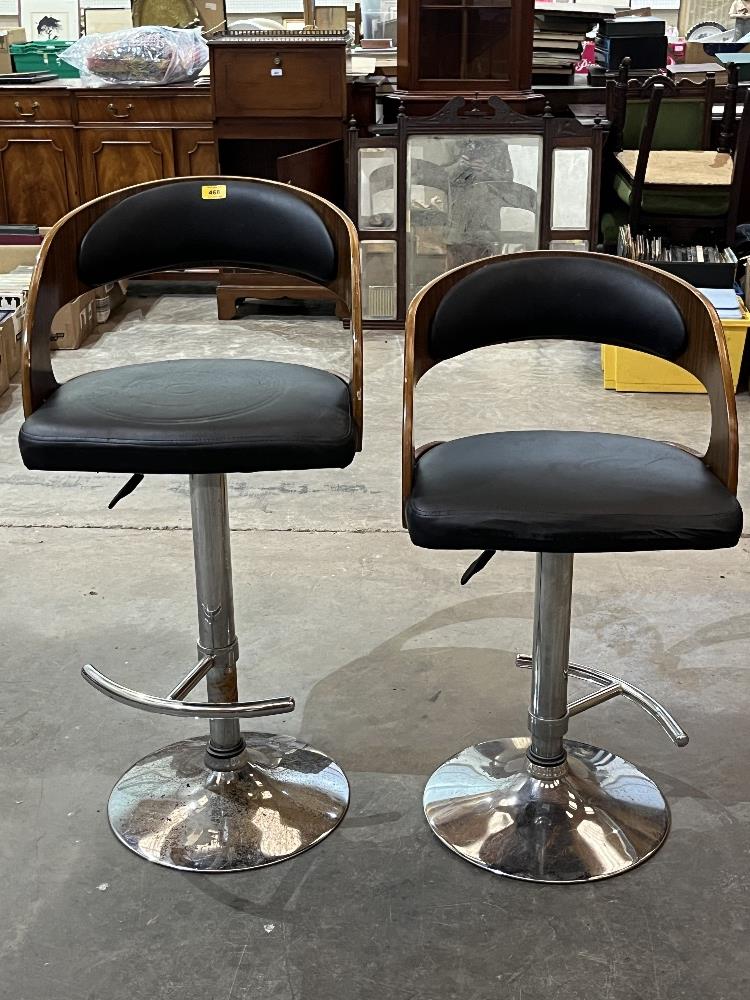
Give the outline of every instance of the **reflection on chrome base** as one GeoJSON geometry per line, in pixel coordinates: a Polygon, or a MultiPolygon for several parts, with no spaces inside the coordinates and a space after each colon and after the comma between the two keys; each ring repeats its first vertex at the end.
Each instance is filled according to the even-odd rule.
{"type": "Polygon", "coordinates": [[[531,742],[527,737],[489,741],[463,750],[438,768],[428,780],[424,794],[424,813],[434,833],[445,845],[468,861],[502,875],[538,882],[583,882],[619,874],[647,859],[661,846],[668,832],[670,821],[669,807],[655,783],[629,762],[609,752],[577,742],[565,741],[567,763],[552,769],[532,765],[526,756],[531,742]]]}
{"type": "Polygon", "coordinates": [[[243,734],[247,748],[238,757],[216,762],[217,770],[206,767],[206,738],[196,738],[173,744],[144,758],[125,773],[113,790],[109,803],[109,820],[115,834],[127,847],[148,860],[172,868],[194,871],[224,872],[256,868],[284,860],[310,848],[334,830],[347,810],[349,794],[348,781],[339,767],[324,754],[291,737],[266,734],[243,734]]]}

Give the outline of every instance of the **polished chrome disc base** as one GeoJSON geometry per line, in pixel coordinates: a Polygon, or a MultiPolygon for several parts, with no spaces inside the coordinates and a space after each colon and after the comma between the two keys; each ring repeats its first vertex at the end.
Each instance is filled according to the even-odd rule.
{"type": "Polygon", "coordinates": [[[291,737],[267,734],[244,734],[248,750],[230,762],[234,770],[210,770],[205,763],[206,738],[197,738],[173,744],[142,759],[123,775],[111,793],[108,810],[110,824],[117,837],[129,848],[146,859],[171,868],[193,871],[227,872],[254,868],[279,862],[307,850],[330,834],[345,815],[349,799],[349,783],[340,768],[326,755],[291,737]]]}
{"type": "Polygon", "coordinates": [[[424,791],[424,813],[435,834],[448,847],[468,861],[502,875],[539,882],[583,882],[619,874],[645,860],[661,846],[668,832],[670,820],[669,807],[655,783],[629,762],[609,752],[577,742],[565,741],[569,763],[559,769],[533,768],[526,756],[529,738],[491,741],[467,748],[443,764],[430,777],[424,791]]]}

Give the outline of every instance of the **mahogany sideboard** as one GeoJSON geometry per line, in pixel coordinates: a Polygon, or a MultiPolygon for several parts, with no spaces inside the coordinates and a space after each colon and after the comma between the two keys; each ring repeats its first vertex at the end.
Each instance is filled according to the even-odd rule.
{"type": "Polygon", "coordinates": [[[76,80],[57,80],[35,85],[8,85],[0,87],[0,223],[52,225],[65,213],[85,201],[124,186],[173,176],[217,173],[210,90],[191,86],[86,88],[76,80]]]}

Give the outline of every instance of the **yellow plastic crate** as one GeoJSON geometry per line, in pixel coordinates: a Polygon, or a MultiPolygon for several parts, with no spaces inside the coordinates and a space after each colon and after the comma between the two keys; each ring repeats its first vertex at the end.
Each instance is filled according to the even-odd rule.
{"type": "MultiPolygon", "coordinates": [[[[705,393],[705,389],[696,378],[672,363],[629,349],[602,344],[601,353],[604,385],[606,389],[629,392],[696,393],[705,393]]],[[[750,312],[742,305],[743,319],[726,319],[722,321],[726,337],[734,387],[736,391],[747,332],[750,322],[750,312]]]]}

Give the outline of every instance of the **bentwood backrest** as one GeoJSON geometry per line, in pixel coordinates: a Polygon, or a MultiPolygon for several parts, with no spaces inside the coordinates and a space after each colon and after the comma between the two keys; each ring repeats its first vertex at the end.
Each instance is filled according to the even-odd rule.
{"type": "Polygon", "coordinates": [[[305,278],[324,285],[335,279],[337,272],[337,249],[332,235],[315,208],[286,187],[253,180],[230,180],[210,185],[199,179],[134,192],[129,198],[107,209],[93,224],[80,243],[77,268],[82,279],[93,287],[125,276],[151,273],[175,267],[183,268],[218,265],[268,269],[305,278]]]}
{"type": "Polygon", "coordinates": [[[350,386],[353,414],[361,435],[362,411],[362,348],[359,251],[357,233],[349,218],[331,203],[309,192],[276,182],[246,178],[206,177],[169,179],[124,189],[87,203],[62,219],[45,238],[31,285],[27,309],[23,373],[24,409],[28,416],[58,387],[52,370],[49,335],[54,314],[63,305],[89,289],[112,281],[177,268],[217,266],[250,268],[293,275],[327,288],[335,295],[352,327],[353,356],[350,386]]]}
{"type": "Polygon", "coordinates": [[[448,272],[424,287],[411,302],[406,322],[402,467],[404,500],[410,495],[415,457],[413,438],[414,389],[422,376],[438,363],[482,347],[527,340],[552,339],[601,343],[634,349],[669,360],[694,375],[708,390],[712,422],[710,442],[703,461],[732,492],[736,491],[738,456],[736,405],[724,331],[715,310],[695,288],[678,278],[650,266],[602,254],[555,251],[536,251],[477,260],[448,272]]]}

